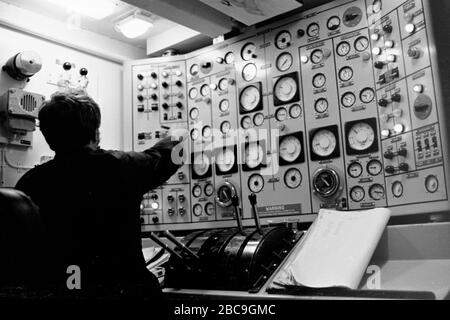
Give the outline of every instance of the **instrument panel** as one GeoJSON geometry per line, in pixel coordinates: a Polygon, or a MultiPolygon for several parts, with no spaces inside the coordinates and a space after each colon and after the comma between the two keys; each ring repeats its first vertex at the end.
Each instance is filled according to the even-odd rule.
{"type": "Polygon", "coordinates": [[[166,135],[169,128],[179,127],[188,130],[190,139],[186,146],[185,165],[163,186],[146,194],[142,203],[142,225],[144,231],[171,229],[195,229],[234,226],[232,198],[236,194],[240,200],[244,225],[252,225],[252,212],[248,195],[257,194],[257,208],[264,223],[312,221],[320,208],[335,208],[339,210],[357,210],[388,206],[395,215],[445,211],[449,209],[447,170],[446,112],[439,87],[438,58],[433,49],[434,30],[425,18],[431,14],[427,0],[401,0],[389,1],[357,0],[353,1],[334,1],[322,6],[186,55],[133,61],[126,64],[127,76],[125,92],[129,99],[132,127],[126,134],[135,152],[144,150],[166,135]]]}

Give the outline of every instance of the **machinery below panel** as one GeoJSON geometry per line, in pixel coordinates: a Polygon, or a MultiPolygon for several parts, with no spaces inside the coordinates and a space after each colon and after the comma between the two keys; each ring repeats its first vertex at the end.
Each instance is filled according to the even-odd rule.
{"type": "Polygon", "coordinates": [[[233,227],[235,212],[242,212],[242,224],[250,227],[253,212],[249,196],[257,195],[256,208],[264,224],[311,221],[321,208],[332,208],[340,210],[360,210],[381,207],[391,208],[393,216],[448,211],[450,207],[448,196],[448,165],[444,160],[448,153],[447,114],[437,75],[438,53],[434,52],[434,31],[427,21],[429,0],[399,0],[393,1],[367,0],[345,1],[337,0],[289,18],[245,33],[237,37],[183,56],[128,62],[132,85],[133,147],[137,151],[150,147],[174,127],[186,128],[189,137],[187,163],[160,189],[161,197],[156,200],[147,195],[144,201],[143,231],[233,227]],[[232,206],[232,197],[239,198],[238,209],[232,206]],[[179,194],[186,198],[180,203],[179,194]]]}

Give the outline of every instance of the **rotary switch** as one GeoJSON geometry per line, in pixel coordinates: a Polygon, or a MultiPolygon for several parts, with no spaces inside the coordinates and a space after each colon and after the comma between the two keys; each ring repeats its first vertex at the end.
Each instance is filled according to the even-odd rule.
{"type": "Polygon", "coordinates": [[[388,34],[392,33],[393,29],[392,25],[384,25],[383,27],[383,31],[388,34]]]}
{"type": "Polygon", "coordinates": [[[155,79],[157,78],[157,74],[154,72],[152,72],[151,75],[152,78],[155,79]]]}
{"type": "Polygon", "coordinates": [[[176,107],[180,108],[179,109],[183,108],[183,103],[181,102],[177,102],[176,105],[176,107]]]}
{"type": "Polygon", "coordinates": [[[408,163],[401,163],[399,166],[399,170],[403,172],[405,172],[409,171],[409,167],[408,163]]]}
{"type": "Polygon", "coordinates": [[[177,80],[175,84],[177,85],[175,86],[182,87],[183,83],[179,80],[177,80]]]}
{"type": "Polygon", "coordinates": [[[178,196],[178,199],[181,204],[182,203],[186,200],[186,199],[185,195],[181,194],[178,196]]]}
{"type": "Polygon", "coordinates": [[[384,158],[390,160],[392,160],[394,157],[395,156],[393,152],[391,151],[386,151],[384,154],[384,158]]]}
{"type": "Polygon", "coordinates": [[[138,101],[142,102],[144,100],[144,96],[140,94],[137,96],[138,101]]]}
{"type": "Polygon", "coordinates": [[[169,107],[168,103],[163,103],[162,106],[164,109],[168,109],[169,107]]]}
{"type": "Polygon", "coordinates": [[[169,85],[168,84],[168,83],[164,81],[163,83],[162,81],[162,87],[166,89],[167,89],[169,85]]]}
{"type": "Polygon", "coordinates": [[[401,149],[397,152],[398,157],[399,156],[406,157],[407,155],[407,149],[403,148],[401,149]]]}
{"type": "Polygon", "coordinates": [[[391,100],[395,102],[400,102],[401,100],[401,95],[399,93],[395,93],[391,96],[391,100]]]}
{"type": "Polygon", "coordinates": [[[387,107],[387,106],[389,103],[390,102],[386,99],[383,98],[379,100],[378,103],[380,107],[387,107]]]}
{"type": "Polygon", "coordinates": [[[178,211],[181,216],[185,214],[186,213],[186,209],[184,207],[180,207],[178,211]]]}
{"type": "Polygon", "coordinates": [[[421,52],[419,51],[421,50],[416,47],[411,47],[410,49],[409,47],[408,53],[407,51],[409,57],[413,59],[417,59],[420,58],[421,52]]]}
{"type": "Polygon", "coordinates": [[[170,204],[171,203],[174,201],[174,196],[170,194],[167,196],[167,200],[170,204]]]}
{"type": "Polygon", "coordinates": [[[138,74],[137,76],[138,80],[142,81],[144,78],[145,77],[141,74],[138,74]]]}
{"type": "Polygon", "coordinates": [[[152,94],[150,97],[154,100],[157,100],[157,95],[156,94],[152,94]]]}
{"type": "Polygon", "coordinates": [[[159,223],[159,219],[158,216],[154,216],[153,218],[152,216],[152,221],[154,224],[158,224],[159,223]]]}
{"type": "Polygon", "coordinates": [[[168,211],[168,215],[171,216],[175,214],[175,210],[173,208],[169,208],[168,211]]]}

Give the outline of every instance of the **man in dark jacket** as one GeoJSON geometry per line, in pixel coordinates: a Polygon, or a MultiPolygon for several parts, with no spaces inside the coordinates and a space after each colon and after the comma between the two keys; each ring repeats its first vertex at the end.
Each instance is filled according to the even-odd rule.
{"type": "Polygon", "coordinates": [[[44,263],[46,272],[41,279],[63,291],[67,290],[67,280],[73,272],[73,265],[81,271],[81,290],[72,290],[96,296],[110,295],[127,296],[160,296],[161,292],[156,279],[146,268],[142,252],[140,232],[140,204],[143,194],[152,189],[158,187],[172,176],[180,165],[176,158],[175,146],[180,143],[182,136],[170,136],[162,140],[153,147],[143,152],[130,152],[106,151],[99,148],[100,111],[98,105],[86,95],[66,94],[58,94],[44,104],[39,113],[40,129],[51,149],[55,151],[54,159],[27,172],[15,187],[27,194],[39,208],[46,230],[49,250],[48,257],[37,263],[44,263]]]}

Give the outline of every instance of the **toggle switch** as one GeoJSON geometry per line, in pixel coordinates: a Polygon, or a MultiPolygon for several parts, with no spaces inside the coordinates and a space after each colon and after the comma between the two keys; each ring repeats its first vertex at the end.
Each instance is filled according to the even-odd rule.
{"type": "Polygon", "coordinates": [[[394,158],[395,154],[391,151],[386,151],[384,154],[384,158],[390,160],[392,160],[394,158]]]}
{"type": "Polygon", "coordinates": [[[162,82],[162,87],[167,89],[169,85],[167,82],[162,82]]]}
{"type": "Polygon", "coordinates": [[[433,144],[433,148],[438,148],[438,141],[436,136],[433,136],[432,139],[433,144]]]}
{"type": "Polygon", "coordinates": [[[183,203],[186,199],[186,197],[182,194],[181,193],[178,197],[178,201],[181,203],[183,203]]]}
{"type": "Polygon", "coordinates": [[[398,157],[399,156],[406,157],[408,152],[407,153],[407,149],[405,148],[403,148],[401,149],[397,152],[398,157]]]}
{"type": "Polygon", "coordinates": [[[142,102],[144,100],[144,96],[140,94],[137,96],[138,101],[142,102]]]}
{"type": "Polygon", "coordinates": [[[169,104],[167,103],[163,103],[162,106],[164,109],[168,109],[169,108],[169,104]]]}
{"type": "Polygon", "coordinates": [[[144,105],[138,105],[137,111],[140,112],[144,112],[145,110],[145,109],[144,105]]]}
{"type": "Polygon", "coordinates": [[[156,94],[151,94],[150,98],[151,96],[151,99],[156,100],[158,99],[156,98],[158,98],[156,94]]]}
{"type": "Polygon", "coordinates": [[[167,201],[170,203],[172,203],[174,200],[174,198],[172,194],[169,194],[167,197],[167,201]]]}
{"type": "Polygon", "coordinates": [[[182,112],[178,112],[177,114],[177,118],[180,119],[182,119],[182,112]]]}
{"type": "Polygon", "coordinates": [[[169,208],[168,211],[167,210],[169,216],[171,216],[175,214],[175,210],[173,208],[169,208]]]}
{"type": "Polygon", "coordinates": [[[180,109],[183,108],[183,103],[181,102],[177,102],[176,105],[176,107],[180,109]]]}
{"type": "Polygon", "coordinates": [[[154,224],[158,224],[159,223],[159,219],[158,216],[154,216],[153,218],[152,216],[152,221],[154,224]]]}
{"type": "Polygon", "coordinates": [[[176,86],[181,87],[182,87],[183,84],[182,81],[178,80],[175,82],[176,86]]]}
{"type": "Polygon", "coordinates": [[[394,174],[395,172],[396,171],[394,166],[388,166],[385,168],[385,172],[388,174],[394,174]]]}
{"type": "Polygon", "coordinates": [[[409,164],[407,163],[400,163],[399,168],[400,171],[405,172],[409,171],[409,164]]]}
{"type": "Polygon", "coordinates": [[[421,50],[416,47],[412,47],[408,49],[408,53],[407,51],[409,57],[413,59],[419,59],[421,55],[421,50]]]}
{"type": "Polygon", "coordinates": [[[395,102],[400,102],[401,100],[401,95],[399,93],[395,93],[391,95],[391,100],[395,102]]]}
{"type": "Polygon", "coordinates": [[[385,63],[381,61],[377,61],[374,63],[374,67],[377,69],[383,69],[383,68],[385,65],[385,63]]]}
{"type": "Polygon", "coordinates": [[[181,171],[177,173],[178,179],[180,180],[184,180],[185,178],[185,174],[181,171]]]}
{"type": "Polygon", "coordinates": [[[151,75],[152,78],[155,79],[157,78],[157,74],[154,72],[152,72],[151,75]]]}
{"type": "Polygon", "coordinates": [[[169,114],[165,113],[163,115],[163,120],[167,121],[168,119],[168,115],[169,114]]]}
{"type": "Polygon", "coordinates": [[[144,78],[145,77],[141,74],[138,74],[137,76],[138,80],[142,81],[144,78]]]}
{"type": "Polygon", "coordinates": [[[158,200],[158,195],[156,194],[152,194],[150,198],[155,201],[158,200]]]}
{"type": "Polygon", "coordinates": [[[179,210],[178,211],[181,216],[182,216],[186,213],[186,209],[183,207],[179,207],[179,210]]]}

